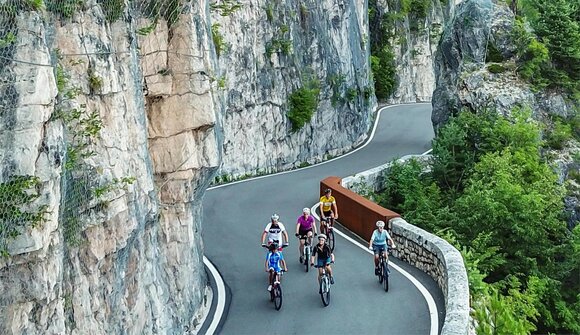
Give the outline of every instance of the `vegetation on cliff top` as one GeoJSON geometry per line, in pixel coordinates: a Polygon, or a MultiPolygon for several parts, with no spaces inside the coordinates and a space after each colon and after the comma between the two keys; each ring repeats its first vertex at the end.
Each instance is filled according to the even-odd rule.
{"type": "Polygon", "coordinates": [[[380,204],[400,212],[410,222],[445,237],[461,251],[466,263],[472,298],[473,316],[478,323],[478,334],[527,334],[533,331],[548,332],[580,333],[580,238],[580,226],[569,232],[563,217],[564,186],[559,184],[555,173],[540,154],[542,143],[539,126],[531,120],[529,112],[515,110],[513,119],[507,119],[492,112],[483,111],[478,114],[462,112],[441,129],[433,144],[433,156],[431,169],[416,161],[406,164],[395,164],[387,174],[384,193],[377,196],[380,204]]]}

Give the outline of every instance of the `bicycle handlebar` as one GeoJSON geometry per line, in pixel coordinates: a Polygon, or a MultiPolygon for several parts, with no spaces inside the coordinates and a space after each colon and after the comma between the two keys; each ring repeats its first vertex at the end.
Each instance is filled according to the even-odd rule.
{"type": "Polygon", "coordinates": [[[334,264],[334,261],[332,261],[327,263],[323,266],[314,265],[312,262],[311,265],[312,266],[316,268],[321,268],[326,266],[330,264],[334,264]]]}

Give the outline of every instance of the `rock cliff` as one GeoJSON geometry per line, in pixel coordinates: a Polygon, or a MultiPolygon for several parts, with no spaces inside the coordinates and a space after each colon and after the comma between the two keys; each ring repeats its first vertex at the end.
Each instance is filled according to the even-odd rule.
{"type": "Polygon", "coordinates": [[[369,47],[365,41],[368,29],[366,0],[276,1],[257,0],[241,2],[239,7],[223,6],[212,11],[214,33],[220,42],[219,72],[213,75],[223,83],[226,107],[223,114],[223,163],[218,174],[226,178],[251,173],[263,173],[287,169],[314,162],[342,153],[364,140],[376,105],[370,80],[369,47]],[[290,107],[289,98],[295,91],[312,82],[319,88],[316,111],[303,127],[294,132],[287,114],[290,107]]]}
{"type": "MultiPolygon", "coordinates": [[[[436,89],[433,94],[432,103],[433,107],[432,118],[433,125],[436,130],[453,115],[464,109],[475,111],[485,108],[493,109],[507,116],[515,107],[527,106],[532,109],[534,118],[546,125],[547,130],[553,129],[555,118],[572,118],[578,111],[579,103],[556,90],[537,90],[516,74],[516,43],[513,32],[515,25],[514,14],[505,4],[489,0],[468,0],[457,6],[455,14],[445,29],[435,56],[436,89]],[[499,60],[492,60],[494,51],[499,55],[499,60]]],[[[566,200],[566,208],[570,214],[569,225],[573,226],[578,223],[580,209],[578,199],[580,195],[577,175],[580,146],[572,137],[561,149],[546,149],[545,156],[554,162],[561,182],[568,180],[570,193],[566,200]]]]}
{"type": "Polygon", "coordinates": [[[3,215],[6,208],[19,208],[22,212],[42,215],[42,220],[26,219],[15,214],[0,216],[2,236],[8,256],[0,259],[0,334],[182,334],[195,329],[200,317],[200,307],[206,303],[207,279],[203,268],[200,213],[202,195],[219,163],[217,123],[222,104],[212,90],[211,81],[201,74],[212,72],[215,66],[209,19],[209,5],[205,0],[186,4],[172,14],[155,18],[145,4],[137,8],[117,8],[117,18],[112,17],[113,2],[88,1],[67,12],[62,3],[46,2],[47,11],[3,3],[0,31],[1,75],[0,150],[3,215]],[[17,198],[15,191],[17,176],[27,176],[29,183],[22,187],[24,193],[34,196],[17,198]],[[6,240],[7,228],[17,226],[20,236],[6,240]]]}

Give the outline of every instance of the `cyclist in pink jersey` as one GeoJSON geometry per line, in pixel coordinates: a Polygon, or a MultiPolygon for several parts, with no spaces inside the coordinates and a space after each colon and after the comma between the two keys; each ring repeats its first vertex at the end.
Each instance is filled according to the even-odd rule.
{"type": "Polygon", "coordinates": [[[315,222],[314,217],[310,215],[310,208],[303,208],[303,214],[297,218],[296,232],[295,235],[300,238],[300,243],[298,247],[300,256],[300,263],[304,263],[304,244],[307,237],[311,241],[314,232],[314,236],[317,234],[315,222]]]}

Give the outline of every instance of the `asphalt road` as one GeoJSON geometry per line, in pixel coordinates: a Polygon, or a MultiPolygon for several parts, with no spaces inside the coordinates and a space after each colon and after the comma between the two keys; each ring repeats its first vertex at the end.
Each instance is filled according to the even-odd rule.
{"type": "MultiPolygon", "coordinates": [[[[331,306],[323,307],[318,291],[318,286],[314,269],[307,273],[298,261],[298,240],[293,236],[296,221],[303,207],[310,207],[318,201],[319,181],[330,175],[344,177],[385,163],[395,158],[410,154],[421,154],[429,149],[433,133],[430,119],[431,104],[399,105],[383,110],[373,139],[362,149],[339,159],[309,168],[207,190],[203,203],[203,231],[205,254],[218,268],[231,292],[231,302],[221,334],[397,334],[429,334],[430,326],[429,310],[425,298],[411,282],[395,270],[391,272],[389,293],[383,292],[373,273],[372,256],[356,245],[337,235],[334,270],[336,283],[332,286],[331,306]],[[267,276],[263,267],[265,251],[260,245],[261,234],[273,212],[278,213],[289,231],[291,245],[283,252],[290,271],[283,276],[282,284],[284,301],[280,311],[275,310],[267,292],[267,276]]],[[[442,295],[432,280],[417,270],[409,269],[432,293],[438,306],[441,321],[443,317],[442,295]]],[[[394,260],[398,265],[410,268],[394,260]]]]}

